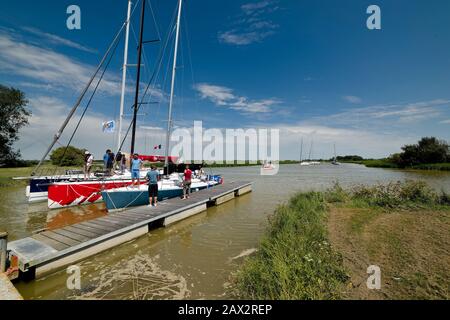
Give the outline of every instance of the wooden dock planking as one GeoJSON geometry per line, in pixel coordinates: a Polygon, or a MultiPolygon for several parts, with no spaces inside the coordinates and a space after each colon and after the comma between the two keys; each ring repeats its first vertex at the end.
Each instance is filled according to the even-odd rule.
{"type": "Polygon", "coordinates": [[[108,225],[92,220],[93,221],[84,222],[80,224],[84,226],[89,226],[95,229],[98,229],[110,232],[117,230],[120,227],[116,225],[114,226],[108,225]]]}
{"type": "Polygon", "coordinates": [[[87,237],[87,238],[91,239],[101,235],[102,234],[95,233],[91,231],[86,231],[88,230],[77,227],[71,226],[67,226],[60,230],[71,232],[75,234],[76,234],[87,237]]]}
{"type": "Polygon", "coordinates": [[[79,223],[59,229],[44,232],[32,236],[28,245],[27,238],[9,243],[13,253],[33,244],[38,252],[28,252],[32,249],[27,249],[17,253],[24,260],[20,265],[23,272],[30,268],[36,268],[35,275],[39,277],[103,251],[148,233],[149,225],[160,220],[162,226],[166,226],[206,210],[209,205],[219,205],[240,195],[251,192],[251,182],[231,182],[213,188],[192,193],[190,199],[185,200],[177,199],[165,200],[156,207],[137,207],[116,212],[103,217],[79,223]],[[32,241],[40,241],[41,245],[32,241]],[[46,250],[45,245],[51,247],[46,250]],[[51,253],[52,248],[57,251],[51,253]]]}
{"type": "Polygon", "coordinates": [[[54,240],[62,243],[70,247],[81,243],[81,241],[77,241],[68,237],[59,234],[52,231],[46,231],[40,234],[54,240]]]}
{"type": "Polygon", "coordinates": [[[80,242],[84,242],[89,240],[96,236],[95,235],[91,236],[88,236],[77,233],[72,232],[72,231],[62,229],[58,229],[53,231],[54,232],[58,234],[72,239],[80,242]]]}
{"type": "Polygon", "coordinates": [[[79,224],[75,224],[77,225],[68,226],[63,228],[65,230],[74,231],[72,232],[83,234],[90,237],[95,237],[100,236],[106,233],[108,231],[104,231],[92,228],[93,227],[83,226],[79,224]]]}
{"type": "Polygon", "coordinates": [[[37,234],[30,237],[36,240],[40,241],[48,245],[58,251],[60,251],[68,248],[69,246],[53,239],[47,237],[41,234],[37,234]]]}

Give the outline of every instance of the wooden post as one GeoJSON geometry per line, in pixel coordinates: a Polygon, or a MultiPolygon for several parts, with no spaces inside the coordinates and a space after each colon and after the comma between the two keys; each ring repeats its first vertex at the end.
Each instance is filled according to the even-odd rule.
{"type": "Polygon", "coordinates": [[[6,232],[0,232],[0,273],[2,273],[6,271],[6,261],[7,245],[7,241],[8,233],[6,232]]]}

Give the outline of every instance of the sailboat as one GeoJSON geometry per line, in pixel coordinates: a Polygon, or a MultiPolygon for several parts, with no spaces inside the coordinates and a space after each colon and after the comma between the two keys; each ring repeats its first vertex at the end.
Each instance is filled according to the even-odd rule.
{"type": "MultiPolygon", "coordinates": [[[[16,178],[22,180],[29,179],[29,183],[25,190],[28,202],[33,202],[48,201],[48,195],[49,187],[55,183],[74,182],[83,181],[85,177],[83,171],[74,172],[70,170],[66,171],[64,175],[57,175],[53,174],[36,176],[35,174],[42,164],[47,156],[61,136],[67,125],[80,104],[82,99],[91,85],[94,79],[100,70],[112,48],[112,44],[111,44],[97,68],[94,74],[91,78],[71,111],[59,130],[55,135],[54,139],[39,163],[34,170],[32,177],[16,178]]],[[[132,5],[131,0],[128,3],[128,10],[127,19],[113,41],[113,44],[115,42],[125,26],[126,26],[125,46],[125,57],[122,86],[121,105],[121,114],[119,122],[119,140],[120,142],[121,127],[123,112],[123,105],[125,90],[126,69],[129,33],[129,24],[131,16],[131,7],[132,5]]],[[[131,174],[125,172],[125,174],[120,176],[113,176],[105,179],[113,180],[131,178],[131,174]]],[[[65,198],[64,203],[73,203],[65,198]]],[[[52,203],[58,203],[57,196],[52,203]]],[[[95,179],[95,175],[91,174],[90,179],[95,179]]],[[[87,199],[79,199],[79,202],[83,202],[87,199]]]]}
{"type": "Polygon", "coordinates": [[[310,166],[311,164],[311,163],[307,161],[303,161],[303,137],[301,140],[300,157],[300,165],[303,166],[310,166]]]}
{"type": "MultiPolygon", "coordinates": [[[[181,196],[183,192],[182,180],[179,174],[176,173],[170,174],[169,162],[170,138],[172,127],[172,113],[174,101],[174,94],[177,63],[180,27],[183,0],[179,0],[178,5],[178,13],[176,23],[176,30],[173,60],[171,88],[168,113],[168,123],[166,135],[166,144],[164,162],[164,175],[160,176],[161,180],[158,183],[158,199],[163,200],[181,196]]],[[[149,205],[148,186],[142,185],[137,188],[123,187],[104,190],[101,193],[106,205],[108,212],[119,210],[130,207],[149,205]]],[[[191,190],[195,192],[204,189],[213,187],[224,182],[221,176],[207,175],[201,174],[192,178],[191,190]]],[[[145,0],[143,0],[143,7],[141,15],[140,50],[142,46],[142,39],[144,20],[144,10],[145,0]]],[[[138,96],[139,84],[139,71],[138,73],[136,92],[136,97],[138,96]]],[[[132,151],[134,147],[134,140],[135,126],[133,126],[132,151]]],[[[139,49],[138,60],[140,60],[141,53],[139,49]]],[[[135,105],[135,116],[136,114],[137,102],[135,105]]],[[[134,117],[134,124],[136,120],[134,117]]]]}
{"type": "MultiPolygon", "coordinates": [[[[312,139],[311,142],[310,148],[308,161],[303,161],[301,162],[301,166],[306,166],[319,165],[322,163],[318,161],[312,161],[313,145],[314,143],[312,139]]],[[[302,144],[303,146],[303,143],[302,144]]]]}
{"type": "Polygon", "coordinates": [[[338,163],[337,161],[336,148],[336,144],[334,144],[334,157],[332,161],[332,164],[335,165],[340,165],[339,161],[338,163]]]}
{"type": "MultiPolygon", "coordinates": [[[[101,191],[107,189],[125,187],[132,184],[131,173],[127,170],[124,172],[118,173],[114,172],[113,176],[102,176],[98,177],[92,174],[86,181],[82,173],[68,174],[62,176],[47,176],[33,177],[27,190],[30,201],[38,199],[41,200],[47,200],[49,209],[53,209],[97,202],[102,200],[101,191]]],[[[33,172],[38,170],[54,146],[58,141],[69,122],[75,113],[92,84],[94,80],[104,66],[105,62],[115,46],[122,32],[126,27],[125,39],[121,102],[118,138],[119,143],[118,150],[120,150],[122,142],[122,129],[126,75],[129,33],[130,29],[130,21],[132,13],[132,2],[128,0],[128,6],[127,19],[121,27],[83,91],[55,136],[52,142],[33,172]]],[[[177,157],[164,158],[156,156],[141,156],[141,160],[150,160],[167,161],[171,163],[176,161],[177,157]]],[[[141,179],[145,178],[146,172],[142,170],[141,175],[141,179]]],[[[135,131],[136,120],[136,112],[133,123],[135,131]]],[[[134,140],[133,142],[132,153],[134,152],[134,140]]],[[[141,60],[137,66],[141,67],[141,60]]]]}

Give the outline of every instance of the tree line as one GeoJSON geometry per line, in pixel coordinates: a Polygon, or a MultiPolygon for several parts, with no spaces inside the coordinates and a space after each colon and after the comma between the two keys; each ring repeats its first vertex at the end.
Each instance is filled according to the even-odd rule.
{"type": "Polygon", "coordinates": [[[391,155],[388,160],[403,168],[424,164],[433,164],[446,163],[450,162],[450,153],[449,144],[444,140],[440,140],[435,137],[423,137],[418,143],[404,146],[402,148],[402,152],[391,155]]]}

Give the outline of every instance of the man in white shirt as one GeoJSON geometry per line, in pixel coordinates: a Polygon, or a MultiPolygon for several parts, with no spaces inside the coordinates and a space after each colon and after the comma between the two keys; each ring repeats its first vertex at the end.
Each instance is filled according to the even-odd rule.
{"type": "Polygon", "coordinates": [[[87,180],[89,179],[90,175],[90,171],[91,171],[94,159],[93,155],[88,151],[85,152],[84,165],[84,179],[87,180]]]}

